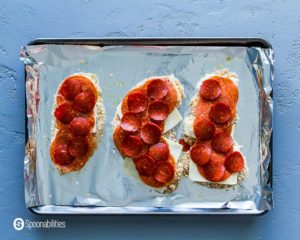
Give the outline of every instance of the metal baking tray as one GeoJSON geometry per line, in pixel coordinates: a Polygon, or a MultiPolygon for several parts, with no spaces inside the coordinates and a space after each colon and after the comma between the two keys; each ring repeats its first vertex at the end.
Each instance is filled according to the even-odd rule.
{"type": "MultiPolygon", "coordinates": [[[[28,46],[31,46],[45,44],[76,45],[107,46],[140,46],[196,46],[219,47],[254,47],[270,49],[272,50],[272,47],[270,43],[263,39],[257,38],[117,38],[119,39],[112,38],[98,39],[94,38],[80,39],[53,39],[37,39],[29,43],[28,46]]],[[[261,215],[267,212],[269,210],[234,209],[225,207],[217,209],[213,208],[182,208],[172,207],[168,208],[164,207],[113,207],[87,206],[46,205],[28,208],[35,214],[50,215],[133,215],[140,214],[151,215],[231,215],[261,215]]],[[[270,143],[271,159],[268,168],[269,176],[268,183],[272,188],[272,137],[271,135],[270,143]]],[[[25,126],[26,142],[28,138],[27,118],[26,119],[25,126]]],[[[25,102],[25,112],[27,107],[25,102]]],[[[272,96],[272,91],[270,95],[272,96]]]]}

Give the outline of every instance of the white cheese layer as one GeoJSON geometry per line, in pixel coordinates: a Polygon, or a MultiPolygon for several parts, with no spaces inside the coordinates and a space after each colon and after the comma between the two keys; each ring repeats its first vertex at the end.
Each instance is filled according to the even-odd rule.
{"type": "Polygon", "coordinates": [[[193,130],[194,117],[190,116],[188,116],[184,121],[183,130],[185,135],[189,136],[193,138],[197,138],[196,137],[193,130]]]}
{"type": "MultiPolygon", "coordinates": [[[[175,106],[175,108],[168,116],[166,120],[165,118],[164,131],[163,133],[165,133],[173,128],[179,123],[183,120],[181,119],[183,119],[181,114],[175,106]]],[[[117,113],[120,118],[122,118],[123,115],[121,109],[121,105],[120,103],[117,107],[117,113]]]]}
{"type": "MultiPolygon", "coordinates": [[[[168,115],[167,119],[165,119],[164,130],[163,134],[175,127],[177,124],[181,122],[183,118],[181,114],[176,107],[175,107],[173,111],[168,115]]],[[[173,84],[176,90],[178,98],[179,103],[181,103],[182,99],[182,97],[178,87],[175,87],[176,85],[176,81],[178,81],[175,77],[174,75],[168,75],[164,76],[154,76],[150,78],[145,79],[137,84],[137,88],[139,86],[141,86],[151,79],[168,79],[173,84]]],[[[122,118],[121,103],[117,106],[117,107],[116,111],[119,117],[122,118]]]]}
{"type": "MultiPolygon", "coordinates": [[[[211,74],[207,74],[202,78],[201,78],[197,85],[197,93],[201,86],[203,81],[212,77],[215,76],[227,77],[231,79],[236,86],[238,86],[238,78],[236,74],[229,72],[225,69],[221,70],[211,74]]],[[[208,182],[214,183],[204,178],[199,172],[196,164],[191,160],[189,162],[189,177],[192,181],[197,182],[209,183],[208,182]]],[[[195,138],[195,135],[193,129],[193,125],[195,117],[194,117],[190,115],[184,120],[184,124],[183,128],[184,134],[190,137],[195,138]]],[[[220,182],[214,182],[220,184],[232,185],[236,185],[237,181],[238,173],[233,173],[229,178],[224,181],[220,182]]],[[[234,146],[234,151],[240,151],[239,146],[234,146]]],[[[231,134],[232,138],[233,137],[234,131],[234,127],[236,126],[233,126],[231,134]]]]}
{"type": "MultiPolygon", "coordinates": [[[[199,172],[196,164],[191,160],[190,159],[189,166],[189,177],[192,181],[197,182],[204,182],[210,183],[208,182],[214,183],[204,178],[199,172]]],[[[237,183],[237,179],[238,173],[233,173],[229,178],[224,181],[220,182],[215,182],[219,184],[236,185],[237,183]]]]}
{"type": "Polygon", "coordinates": [[[180,158],[183,147],[184,146],[178,143],[168,139],[164,137],[164,140],[168,143],[170,151],[170,153],[173,157],[176,163],[179,159],[180,158]]]}
{"type": "MultiPolygon", "coordinates": [[[[214,76],[226,77],[232,80],[233,83],[237,86],[238,86],[238,80],[239,82],[237,75],[234,73],[230,72],[229,73],[227,69],[224,69],[220,71],[217,71],[211,74],[207,74],[203,77],[201,78],[197,84],[197,88],[196,86],[197,92],[198,92],[202,84],[202,82],[214,76]]],[[[195,133],[194,135],[193,129],[194,117],[190,115],[184,121],[184,127],[183,125],[184,134],[193,138],[195,138],[195,133]]],[[[233,136],[233,134],[234,128],[231,135],[233,136]]]]}
{"type": "MultiPolygon", "coordinates": [[[[195,138],[196,138],[196,137],[193,130],[193,126],[194,120],[195,118],[191,116],[190,116],[184,119],[183,127],[183,130],[184,134],[190,137],[195,138]]],[[[234,137],[235,125],[233,125],[232,128],[231,134],[230,134],[232,138],[234,137]]]]}
{"type": "Polygon", "coordinates": [[[164,131],[163,133],[165,133],[173,128],[179,123],[183,120],[181,119],[183,119],[181,114],[175,106],[175,108],[168,116],[166,120],[165,118],[164,131]]]}
{"type": "MultiPolygon", "coordinates": [[[[197,182],[216,183],[221,184],[232,185],[236,185],[237,183],[237,181],[238,173],[233,173],[229,178],[224,181],[218,182],[212,182],[204,178],[199,172],[196,164],[191,160],[189,162],[189,177],[192,181],[197,182]]],[[[242,155],[246,164],[246,159],[244,155],[242,153],[240,149],[241,149],[241,146],[236,145],[233,147],[233,151],[239,151],[242,155]]]]}
{"type": "MultiPolygon", "coordinates": [[[[183,146],[182,145],[175,142],[166,138],[163,139],[168,143],[170,151],[170,153],[173,157],[176,163],[179,159],[182,151],[183,146]]],[[[125,157],[124,162],[124,167],[126,174],[133,177],[138,180],[141,181],[139,175],[137,171],[134,163],[132,159],[127,157],[125,157]]]]}

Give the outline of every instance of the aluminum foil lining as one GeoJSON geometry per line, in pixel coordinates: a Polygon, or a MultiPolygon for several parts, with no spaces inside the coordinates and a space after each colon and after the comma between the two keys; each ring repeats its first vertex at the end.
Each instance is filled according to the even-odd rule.
{"type": "MultiPolygon", "coordinates": [[[[130,207],[139,207],[151,209],[158,207],[187,210],[192,209],[224,209],[264,210],[272,208],[272,191],[270,185],[268,168],[271,161],[270,141],[272,130],[272,100],[271,96],[273,76],[273,53],[271,49],[248,47],[239,47],[143,46],[111,46],[103,47],[83,45],[29,45],[21,49],[21,58],[25,64],[26,74],[27,123],[28,135],[24,165],[26,207],[43,206],[94,206],[119,207],[125,211],[130,207]],[[178,187],[172,194],[164,194],[154,191],[124,173],[123,160],[113,144],[111,123],[117,107],[128,90],[147,77],[174,74],[183,84],[186,96],[179,110],[184,117],[188,114],[190,100],[194,95],[197,82],[205,75],[224,68],[239,75],[238,121],[234,136],[237,142],[243,146],[242,152],[246,156],[249,173],[247,178],[242,184],[229,189],[210,189],[191,182],[187,177],[182,177],[178,187]],[[60,175],[52,164],[49,153],[51,138],[52,109],[58,85],[65,77],[77,72],[95,73],[98,77],[106,112],[105,133],[96,151],[83,169],[76,173],[60,175]]],[[[176,129],[178,140],[182,135],[183,121],[176,129]]]]}

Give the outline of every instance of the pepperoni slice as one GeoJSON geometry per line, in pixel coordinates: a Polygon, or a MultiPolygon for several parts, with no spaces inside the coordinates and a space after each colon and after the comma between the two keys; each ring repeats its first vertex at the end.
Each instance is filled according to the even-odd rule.
{"type": "Polygon", "coordinates": [[[93,93],[89,92],[84,92],[77,94],[74,100],[74,108],[83,113],[88,113],[92,111],[95,105],[96,101],[96,99],[93,93]]]}
{"type": "Polygon", "coordinates": [[[218,182],[222,180],[225,173],[225,168],[222,164],[210,161],[203,167],[205,178],[209,180],[210,181],[214,182],[218,182]]]}
{"type": "Polygon", "coordinates": [[[211,144],[212,148],[217,152],[221,153],[225,153],[229,151],[232,147],[233,145],[233,141],[230,135],[225,133],[217,133],[213,138],[211,144]]]}
{"type": "Polygon", "coordinates": [[[70,129],[73,134],[77,136],[83,136],[87,135],[94,124],[94,121],[92,121],[88,118],[84,117],[77,117],[73,119],[70,124],[70,129]]]}
{"type": "Polygon", "coordinates": [[[124,139],[121,144],[121,151],[125,156],[132,157],[138,157],[138,155],[142,152],[143,148],[143,143],[139,136],[127,135],[124,139]]]}
{"type": "Polygon", "coordinates": [[[159,143],[152,145],[149,149],[149,154],[154,160],[158,162],[159,161],[167,161],[169,156],[170,152],[168,144],[163,142],[159,142],[159,143]]]}
{"type": "Polygon", "coordinates": [[[169,108],[167,104],[166,104],[162,101],[157,100],[157,101],[152,102],[149,106],[149,110],[148,110],[150,118],[157,121],[161,121],[165,120],[168,116],[169,112],[169,108]]]}
{"type": "Polygon", "coordinates": [[[81,92],[81,84],[80,79],[79,81],[76,77],[72,77],[67,79],[66,79],[64,83],[63,84],[60,89],[60,93],[66,98],[71,101],[74,100],[75,96],[81,92]]]}
{"type": "Polygon", "coordinates": [[[209,112],[209,116],[212,121],[218,124],[221,124],[227,122],[231,117],[231,111],[230,107],[226,104],[222,103],[215,103],[211,108],[209,112]]]}
{"type": "Polygon", "coordinates": [[[240,172],[244,167],[244,161],[243,157],[240,152],[235,151],[235,152],[230,153],[226,158],[225,162],[225,166],[228,171],[232,173],[235,172],[240,172]]]}
{"type": "Polygon", "coordinates": [[[88,151],[89,150],[89,146],[88,142],[85,138],[81,137],[76,137],[68,142],[68,151],[71,156],[76,157],[81,157],[85,155],[88,151]]]}
{"type": "Polygon", "coordinates": [[[220,96],[221,92],[221,88],[219,82],[218,82],[215,80],[207,80],[203,82],[200,89],[200,95],[207,100],[211,100],[210,101],[217,99],[220,96]]]}
{"type": "Polygon", "coordinates": [[[224,164],[226,157],[226,156],[217,152],[213,151],[212,152],[210,158],[210,160],[208,161],[217,163],[221,164],[224,164]]]}
{"type": "Polygon", "coordinates": [[[171,181],[173,179],[175,171],[174,167],[170,162],[166,161],[159,163],[156,170],[155,169],[154,177],[158,182],[163,183],[167,183],[171,181]]]}
{"type": "Polygon", "coordinates": [[[74,157],[69,154],[67,144],[59,144],[61,145],[57,145],[54,151],[54,159],[55,163],[59,164],[60,165],[67,165],[71,164],[74,159],[74,157]]]}
{"type": "Polygon", "coordinates": [[[150,144],[154,144],[158,142],[159,142],[161,135],[161,130],[156,124],[152,123],[147,123],[141,128],[140,133],[142,139],[145,143],[150,144]]]}
{"type": "Polygon", "coordinates": [[[135,92],[130,94],[129,94],[127,98],[127,105],[130,112],[137,113],[144,112],[148,105],[148,100],[145,94],[139,92],[135,92]]]}
{"type": "Polygon", "coordinates": [[[138,116],[134,113],[130,112],[125,112],[127,113],[123,114],[121,121],[121,126],[123,130],[130,132],[135,132],[140,129],[141,125],[141,122],[138,116]]]}
{"type": "Polygon", "coordinates": [[[165,81],[161,79],[154,79],[148,84],[147,89],[147,95],[151,98],[157,100],[163,99],[168,93],[168,87],[165,81]]]}
{"type": "Polygon", "coordinates": [[[155,162],[150,156],[144,155],[134,160],[136,168],[139,174],[146,176],[152,176],[156,168],[156,164],[155,162]]]}
{"type": "Polygon", "coordinates": [[[215,125],[209,120],[204,119],[202,120],[196,120],[194,123],[193,129],[196,137],[199,140],[204,141],[208,140],[212,138],[215,132],[215,125]]]}
{"type": "Polygon", "coordinates": [[[71,105],[67,103],[62,103],[64,104],[59,105],[55,110],[54,114],[56,118],[56,119],[65,124],[69,124],[76,115],[76,113],[72,106],[73,105],[71,105]]]}
{"type": "Polygon", "coordinates": [[[198,145],[194,145],[190,151],[190,156],[191,158],[197,165],[202,166],[206,164],[210,159],[211,154],[211,150],[209,146],[205,144],[196,144],[198,145]]]}

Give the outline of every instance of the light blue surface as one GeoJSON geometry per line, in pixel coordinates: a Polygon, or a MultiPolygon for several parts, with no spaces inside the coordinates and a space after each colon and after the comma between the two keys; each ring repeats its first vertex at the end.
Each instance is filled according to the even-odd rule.
{"type": "Polygon", "coordinates": [[[300,84],[299,79],[300,69],[300,3],[296,0],[260,1],[256,0],[251,3],[244,1],[198,1],[194,0],[176,1],[138,1],[95,1],[91,0],[73,1],[47,1],[8,1],[0,0],[0,7],[0,139],[0,239],[84,239],[145,239],[171,239],[235,239],[299,239],[300,207],[300,195],[299,191],[300,168],[298,144],[300,139],[299,102],[300,84]],[[33,215],[24,207],[23,184],[24,134],[24,77],[23,66],[18,57],[20,46],[38,37],[105,37],[107,36],[147,37],[152,36],[236,37],[261,37],[271,41],[275,51],[275,71],[274,98],[275,102],[274,115],[274,186],[275,210],[261,217],[203,217],[192,216],[104,217],[41,217],[33,215]],[[15,231],[11,224],[16,217],[33,220],[57,219],[66,222],[67,228],[64,230],[42,229],[15,231]]]}

